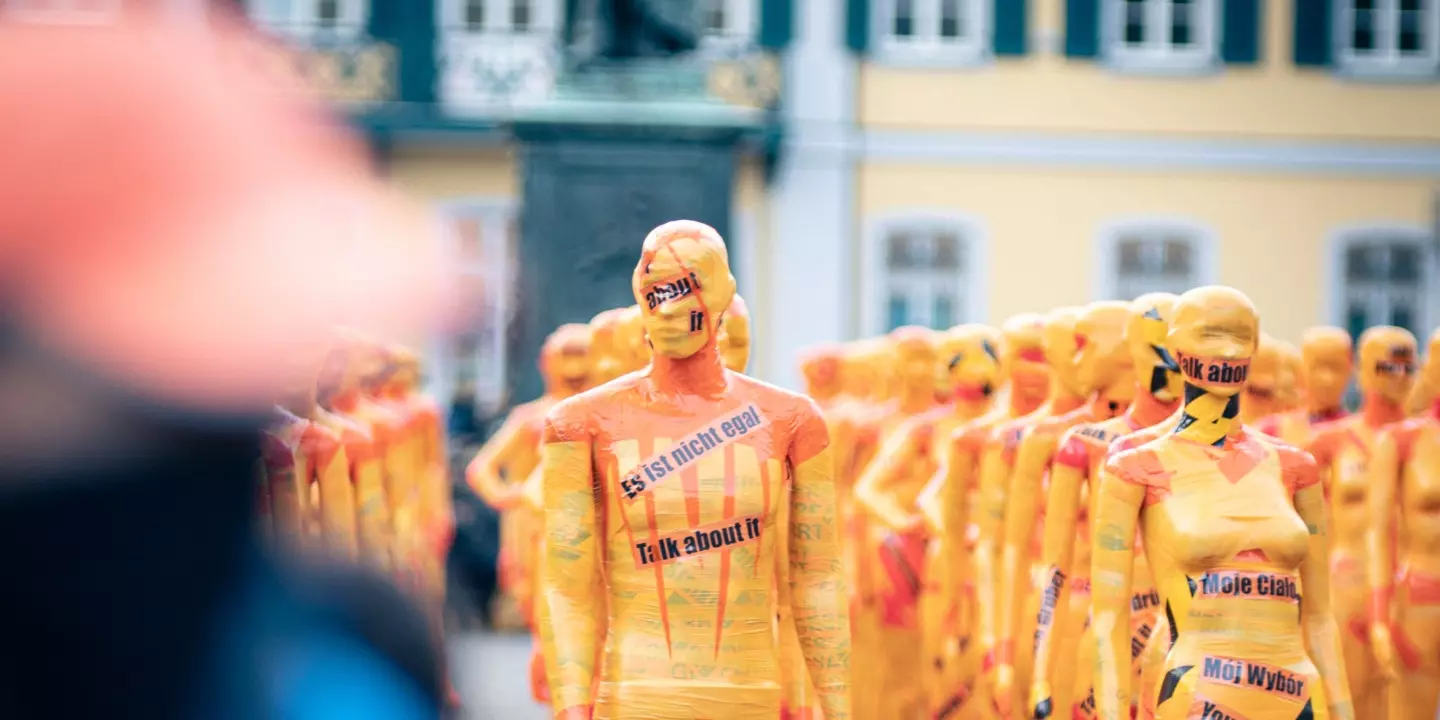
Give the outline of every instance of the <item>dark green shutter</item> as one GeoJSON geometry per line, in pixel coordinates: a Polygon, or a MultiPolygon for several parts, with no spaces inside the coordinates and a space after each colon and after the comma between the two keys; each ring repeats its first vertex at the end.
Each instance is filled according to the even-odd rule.
{"type": "MultiPolygon", "coordinates": [[[[868,50],[870,42],[870,0],[846,0],[846,45],[857,54],[864,55],[868,50]]],[[[818,0],[805,0],[811,2],[818,0]]]]}
{"type": "Polygon", "coordinates": [[[1223,18],[1221,52],[1221,57],[1226,64],[1239,65],[1255,64],[1259,61],[1263,22],[1263,0],[1223,0],[1223,18]]]}
{"type": "Polygon", "coordinates": [[[1100,0],[1067,0],[1065,16],[1065,56],[1075,58],[1091,58],[1099,55],[1100,35],[1100,0]]]}
{"type": "Polygon", "coordinates": [[[792,39],[795,7],[792,0],[765,0],[762,4],[759,35],[759,43],[761,47],[771,50],[782,50],[787,47],[792,39]]]}
{"type": "Polygon", "coordinates": [[[994,26],[993,51],[996,56],[1017,56],[1024,55],[1027,49],[1028,3],[1024,0],[994,0],[994,26]]]}
{"type": "Polygon", "coordinates": [[[1294,63],[1299,66],[1326,66],[1330,65],[1333,39],[1332,35],[1333,5],[1330,0],[1295,0],[1293,55],[1294,63]]]}

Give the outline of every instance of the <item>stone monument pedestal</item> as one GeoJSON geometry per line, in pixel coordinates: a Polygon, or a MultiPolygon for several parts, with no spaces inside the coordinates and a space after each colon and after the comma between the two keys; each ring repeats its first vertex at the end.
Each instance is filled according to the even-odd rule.
{"type": "Polygon", "coordinates": [[[517,296],[508,353],[512,401],[523,401],[539,396],[544,389],[535,364],[543,339],[561,323],[586,321],[602,310],[634,304],[630,282],[644,236],[657,225],[676,219],[694,219],[711,225],[728,238],[738,146],[744,136],[762,126],[763,112],[721,103],[707,94],[705,65],[687,58],[594,66],[561,80],[552,99],[520,110],[514,121],[522,180],[522,205],[517,256],[517,296]]]}

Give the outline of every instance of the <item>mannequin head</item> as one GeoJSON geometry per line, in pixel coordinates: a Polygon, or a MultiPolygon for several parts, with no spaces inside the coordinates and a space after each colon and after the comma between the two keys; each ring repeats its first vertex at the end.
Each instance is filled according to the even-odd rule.
{"type": "Polygon", "coordinates": [[[1280,365],[1278,389],[1279,394],[1278,403],[1281,411],[1289,411],[1301,406],[1304,394],[1302,363],[1299,348],[1292,343],[1278,339],[1276,343],[1280,356],[1280,365]]]}
{"type": "Polygon", "coordinates": [[[620,363],[618,374],[624,374],[642,369],[650,363],[652,352],[646,336],[643,317],[638,306],[634,305],[621,309],[616,321],[614,333],[614,341],[615,356],[620,363]]]}
{"type": "Polygon", "coordinates": [[[619,356],[617,329],[623,310],[618,308],[603,311],[592,318],[589,324],[591,331],[591,367],[590,380],[593,385],[603,384],[623,374],[623,364],[619,356]]]}
{"type": "Polygon", "coordinates": [[[396,344],[386,346],[385,351],[390,363],[389,384],[398,392],[404,394],[417,391],[419,387],[421,369],[418,356],[407,347],[396,344]]]}
{"type": "Polygon", "coordinates": [[[1136,298],[1130,305],[1130,315],[1126,329],[1126,339],[1134,372],[1139,385],[1162,403],[1169,403],[1179,399],[1183,390],[1183,378],[1176,362],[1166,346],[1167,336],[1177,297],[1169,293],[1149,293],[1136,298]]]}
{"type": "Polygon", "coordinates": [[[591,329],[588,325],[571,323],[560,326],[548,336],[541,349],[539,363],[547,394],[556,397],[567,397],[583,391],[589,386],[591,366],[591,329]]]}
{"type": "Polygon", "coordinates": [[[1242,417],[1248,422],[1280,410],[1282,356],[1277,341],[1267,334],[1261,333],[1259,344],[1250,364],[1244,395],[1247,404],[1244,408],[1242,417]]]}
{"type": "Polygon", "coordinates": [[[880,389],[880,365],[882,357],[881,348],[877,338],[848,342],[843,346],[841,354],[841,376],[843,383],[843,392],[852,397],[862,399],[877,399],[880,389]]]}
{"type": "Polygon", "coordinates": [[[718,342],[722,358],[726,368],[734,372],[744,372],[748,366],[751,350],[751,321],[748,309],[742,297],[736,293],[729,308],[720,321],[718,342]]]}
{"type": "Polygon", "coordinates": [[[1249,372],[1249,366],[1258,349],[1260,337],[1258,313],[1249,298],[1239,291],[1225,286],[1206,286],[1186,291],[1177,301],[1166,343],[1179,365],[1187,383],[1208,393],[1224,397],[1234,396],[1244,388],[1249,372]]]}
{"type": "Polygon", "coordinates": [[[727,252],[723,241],[713,228],[695,221],[681,220],[667,223],[652,230],[643,242],[641,256],[632,277],[632,288],[643,319],[645,331],[655,355],[673,360],[688,358],[703,350],[714,352],[720,319],[730,306],[735,294],[735,281],[729,269],[727,252]]]}
{"type": "Polygon", "coordinates": [[[993,328],[980,324],[966,324],[954,327],[942,334],[940,341],[938,357],[941,368],[945,395],[963,401],[978,401],[990,396],[1000,383],[1000,358],[1001,334],[993,328]]]}
{"type": "Polygon", "coordinates": [[[1118,407],[1127,406],[1134,396],[1134,373],[1125,339],[1125,330],[1131,315],[1129,303],[1118,301],[1101,301],[1089,304],[1080,310],[1076,319],[1072,339],[1077,351],[1073,358],[1073,370],[1077,390],[1083,395],[1101,393],[1118,407]]]}
{"type": "Polygon", "coordinates": [[[1078,382],[1074,360],[1078,350],[1076,339],[1076,326],[1080,313],[1080,308],[1067,306],[1054,309],[1043,317],[1043,338],[1044,356],[1058,387],[1071,394],[1083,396],[1087,394],[1078,382]]]}
{"type": "Polygon", "coordinates": [[[809,350],[802,358],[800,368],[804,383],[806,394],[819,401],[829,400],[840,393],[844,384],[843,363],[843,346],[826,344],[809,350]]]}
{"type": "Polygon", "coordinates": [[[1001,367],[1003,375],[1008,382],[1012,396],[1031,402],[1042,401],[1048,394],[1052,373],[1044,352],[1044,322],[1042,316],[1032,313],[1023,313],[1011,317],[1001,325],[1001,367]]]}
{"type": "Polygon", "coordinates": [[[1376,326],[1368,329],[1361,335],[1358,344],[1359,367],[1357,381],[1367,402],[1378,400],[1388,404],[1402,405],[1408,397],[1416,380],[1417,354],[1417,343],[1412,333],[1402,328],[1391,326],[1376,326]]]}
{"type": "Polygon", "coordinates": [[[1341,407],[1344,394],[1353,371],[1352,352],[1352,338],[1346,330],[1337,327],[1323,326],[1307,329],[1302,338],[1301,352],[1304,381],[1312,410],[1330,410],[1341,407]]]}
{"type": "Polygon", "coordinates": [[[1427,344],[1426,356],[1421,369],[1421,379],[1424,385],[1433,388],[1440,388],[1440,327],[1430,334],[1427,344]]]}
{"type": "Polygon", "coordinates": [[[888,337],[892,349],[891,358],[893,375],[900,385],[897,389],[902,394],[933,392],[934,370],[938,361],[935,332],[927,328],[916,326],[905,326],[892,331],[888,337]]]}

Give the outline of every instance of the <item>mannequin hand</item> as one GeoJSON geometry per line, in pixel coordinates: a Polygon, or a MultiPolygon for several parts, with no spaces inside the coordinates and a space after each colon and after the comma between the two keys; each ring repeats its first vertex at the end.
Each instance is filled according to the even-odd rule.
{"type": "Polygon", "coordinates": [[[1054,707],[1052,692],[1048,682],[1041,680],[1034,682],[1031,686],[1028,705],[1033,711],[1033,720],[1047,720],[1053,716],[1054,707]]]}
{"type": "Polygon", "coordinates": [[[1399,677],[1399,664],[1394,642],[1390,627],[1382,622],[1372,622],[1369,631],[1369,637],[1372,654],[1384,677],[1388,681],[1392,681],[1399,677]]]}

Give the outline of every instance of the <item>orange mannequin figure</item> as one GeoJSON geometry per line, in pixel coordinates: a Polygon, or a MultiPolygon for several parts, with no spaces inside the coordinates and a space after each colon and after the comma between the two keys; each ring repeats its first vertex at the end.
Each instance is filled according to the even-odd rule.
{"type": "Polygon", "coordinates": [[[403,589],[419,591],[423,583],[419,553],[421,539],[418,522],[418,507],[422,468],[420,463],[421,439],[413,408],[406,403],[395,403],[393,390],[388,387],[395,367],[385,346],[357,336],[351,345],[352,363],[356,364],[360,390],[357,417],[383,428],[388,439],[385,447],[386,495],[392,527],[392,550],[396,579],[403,589]]]}
{"type": "MultiPolygon", "coordinates": [[[[1035,666],[1027,706],[1036,718],[1088,717],[1094,705],[1090,685],[1094,638],[1088,631],[1091,546],[1089,526],[1098,475],[1112,439],[1158,423],[1177,410],[1184,382],[1165,342],[1176,296],[1166,293],[1141,295],[1130,304],[1129,318],[1124,331],[1124,347],[1113,352],[1129,352],[1129,370],[1115,375],[1115,382],[1130,381],[1134,386],[1134,398],[1123,416],[1073,427],[1063,436],[1051,470],[1044,522],[1042,601],[1037,621],[1035,666]]],[[[1132,659],[1138,671],[1138,648],[1143,648],[1154,628],[1159,605],[1143,553],[1137,553],[1132,608],[1132,659]]],[[[1099,338],[1089,338],[1076,362],[1084,362],[1086,352],[1106,353],[1099,338]]]]}
{"type": "Polygon", "coordinates": [[[1324,499],[1314,460],[1303,450],[1263,439],[1239,423],[1241,396],[1260,341],[1258,316],[1249,298],[1232,288],[1210,286],[1188,291],[1177,301],[1166,344],[1186,378],[1181,419],[1174,432],[1108,458],[1101,473],[1093,527],[1092,622],[1098,643],[1094,679],[1097,718],[1119,720],[1132,714],[1131,622],[1137,527],[1140,532],[1165,614],[1171,617],[1171,644],[1155,694],[1155,718],[1166,720],[1212,717],[1354,719],[1337,626],[1330,608],[1329,545],[1324,499]]]}
{"type": "Polygon", "coordinates": [[[827,720],[850,718],[849,623],[844,597],[832,464],[824,421],[811,400],[724,369],[716,342],[719,322],[735,292],[723,241],[712,228],[689,220],[656,227],[646,238],[631,282],[654,353],[649,368],[559,403],[546,418],[543,470],[546,548],[542,563],[541,632],[556,718],[772,720],[779,716],[784,695],[775,630],[777,603],[774,591],[781,503],[790,504],[788,581],[798,640],[827,720]],[[607,627],[598,665],[599,626],[607,627]]]}
{"type": "Polygon", "coordinates": [[[1134,394],[1135,384],[1123,335],[1131,314],[1128,302],[1107,301],[1090,304],[1078,312],[1068,337],[1054,333],[1046,339],[1047,358],[1055,369],[1057,395],[1083,398],[1081,406],[1041,418],[1025,431],[1013,464],[1004,515],[998,578],[996,640],[997,653],[993,701],[1002,714],[1007,715],[1027,698],[1033,668],[1036,632],[1042,592],[1038,584],[1043,541],[1043,518],[1048,476],[1062,435],[1074,426],[1113,418],[1125,410],[1134,394]],[[1052,355],[1058,348],[1063,355],[1052,355]]]}
{"type": "Polygon", "coordinates": [[[924,716],[929,694],[924,679],[934,686],[938,679],[927,658],[939,657],[944,637],[927,635],[919,611],[929,610],[929,626],[938,629],[946,613],[938,585],[924,608],[919,605],[924,583],[945,581],[938,556],[927,571],[928,533],[917,507],[919,495],[935,473],[951,433],[962,424],[982,416],[990,409],[998,376],[998,333],[981,325],[967,325],[954,328],[939,338],[938,356],[925,331],[896,337],[905,388],[915,388],[910,407],[921,407],[925,383],[941,369],[950,385],[947,404],[913,416],[898,425],[856,485],[856,498],[871,519],[872,539],[878,540],[884,646],[889,658],[885,672],[890,682],[883,686],[886,710],[904,718],[924,716]],[[920,657],[914,651],[933,640],[934,646],[920,657]],[[923,362],[930,364],[926,375],[923,362]]]}
{"type": "Polygon", "coordinates": [[[827,412],[843,399],[843,377],[841,369],[842,347],[838,345],[825,345],[807,350],[800,364],[801,372],[806,394],[812,398],[822,410],[827,412]]]}
{"type": "MultiPolygon", "coordinates": [[[[1437,410],[1437,397],[1440,397],[1440,378],[1434,379],[1430,378],[1428,372],[1422,372],[1407,401],[1407,414],[1411,416],[1435,415],[1437,410]]],[[[1427,342],[1427,353],[1425,361],[1428,366],[1437,348],[1440,348],[1440,329],[1433,331],[1427,342]]]]}
{"type": "Polygon", "coordinates": [[[375,420],[388,420],[390,413],[370,415],[361,409],[359,375],[361,369],[355,358],[354,338],[341,338],[328,352],[320,373],[317,392],[318,411],[315,420],[339,434],[348,461],[353,490],[356,534],[359,557],[363,563],[383,572],[390,572],[396,568],[393,542],[394,532],[387,493],[387,475],[388,431],[394,427],[384,422],[377,426],[375,420]]]}
{"type": "Polygon", "coordinates": [[[1302,351],[1296,346],[1288,341],[1276,341],[1281,358],[1279,390],[1282,412],[1294,412],[1306,407],[1308,392],[1304,379],[1302,351]]]}
{"type": "Polygon", "coordinates": [[[591,330],[587,325],[567,324],[555,329],[542,345],[539,363],[546,390],[542,397],[514,408],[496,432],[480,449],[467,467],[467,480],[472,489],[501,516],[501,546],[499,569],[501,591],[517,603],[522,618],[529,616],[531,598],[521,555],[525,552],[528,523],[536,521],[535,517],[518,507],[524,481],[539,464],[544,416],[555,404],[585,389],[589,381],[591,342],[591,330]]]}
{"type": "Polygon", "coordinates": [[[939,591],[951,593],[937,642],[934,629],[924,628],[927,646],[933,651],[938,645],[939,657],[927,655],[923,662],[936,669],[927,696],[932,717],[977,717],[988,701],[975,693],[975,679],[979,666],[978,644],[970,642],[976,615],[970,551],[978,530],[973,515],[978,489],[978,465],[986,438],[998,424],[1024,416],[1038,408],[1048,396],[1052,373],[1043,355],[1042,318],[1034,314],[1022,314],[1009,318],[1000,329],[998,373],[1004,383],[996,397],[996,408],[955,428],[949,436],[937,470],[915,502],[937,547],[933,554],[941,559],[932,565],[927,562],[926,581],[940,577],[939,591]]]}
{"type": "Polygon", "coordinates": [[[1363,332],[1358,343],[1358,379],[1363,398],[1359,413],[1316,427],[1307,448],[1316,459],[1322,477],[1328,477],[1331,538],[1332,606],[1343,629],[1342,644],[1352,697],[1358,718],[1384,718],[1383,677],[1373,662],[1368,642],[1365,546],[1370,480],[1368,462],[1375,449],[1376,438],[1384,428],[1405,418],[1404,404],[1413,386],[1417,351],[1415,339],[1408,331],[1393,327],[1374,327],[1363,332]]]}
{"type": "Polygon", "coordinates": [[[593,387],[603,384],[632,370],[619,355],[619,325],[625,309],[617,308],[600,312],[589,323],[592,333],[591,352],[592,358],[590,380],[593,387]]]}
{"type": "Polygon", "coordinates": [[[736,373],[744,373],[748,366],[751,353],[751,316],[743,298],[737,294],[721,319],[718,331],[717,343],[722,357],[722,361],[726,368],[736,373]]]}
{"type": "Polygon", "coordinates": [[[1352,372],[1352,340],[1348,332],[1338,327],[1323,326],[1308,329],[1304,334],[1301,347],[1303,382],[1306,388],[1306,404],[1303,409],[1270,416],[1257,423],[1257,429],[1298,447],[1308,446],[1316,426],[1347,416],[1343,406],[1343,397],[1352,372]]]}
{"type": "Polygon", "coordinates": [[[1244,401],[1241,405],[1240,423],[1253,426],[1265,418],[1284,411],[1282,396],[1281,379],[1283,360],[1279,345],[1274,338],[1262,334],[1259,345],[1250,365],[1248,379],[1243,388],[1244,401]]]}
{"type": "MultiPolygon", "coordinates": [[[[1440,570],[1440,476],[1440,424],[1432,413],[1396,424],[1381,433],[1370,463],[1369,515],[1366,533],[1366,572],[1370,595],[1370,647],[1377,665],[1387,679],[1387,720],[1434,719],[1440,699],[1440,570]]],[[[1420,381],[1440,388],[1440,331],[1430,336],[1420,381]]],[[[1404,357],[1387,358],[1378,383],[1390,390],[1412,382],[1405,374],[1404,357]]],[[[1369,371],[1367,360],[1362,354],[1360,370],[1362,377],[1369,371]]]]}
{"type": "MultiPolygon", "coordinates": [[[[924,707],[920,657],[916,651],[921,642],[917,606],[924,547],[920,518],[912,512],[917,495],[934,471],[936,463],[929,449],[937,429],[947,434],[954,421],[946,421],[944,428],[936,428],[937,421],[944,419],[944,408],[935,407],[934,379],[938,362],[935,333],[927,328],[903,327],[892,332],[895,371],[899,378],[900,395],[891,418],[878,423],[882,439],[879,452],[857,479],[854,492],[859,511],[867,514],[869,532],[859,549],[876,568],[874,578],[880,616],[879,648],[884,657],[877,667],[887,716],[905,720],[921,716],[924,707]]],[[[988,401],[987,397],[956,410],[958,415],[978,416],[988,401]]]]}
{"type": "Polygon", "coordinates": [[[643,314],[638,306],[634,305],[621,309],[617,322],[615,336],[618,357],[623,361],[624,373],[632,372],[645,368],[650,362],[652,355],[652,348],[647,340],[643,314]]]}
{"type": "Polygon", "coordinates": [[[414,562],[419,573],[422,596],[437,610],[443,611],[445,588],[444,563],[453,537],[454,523],[445,434],[438,405],[419,390],[419,361],[415,354],[403,346],[394,345],[383,348],[388,363],[382,394],[408,421],[412,446],[410,450],[414,476],[411,504],[415,515],[414,562]]]}

